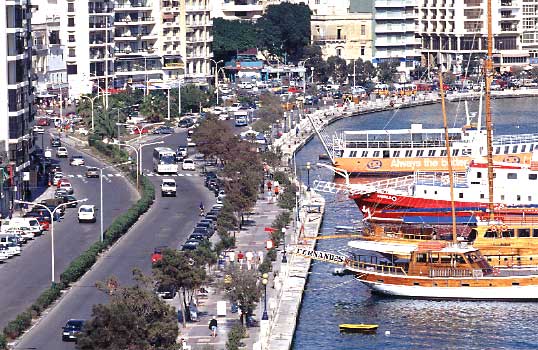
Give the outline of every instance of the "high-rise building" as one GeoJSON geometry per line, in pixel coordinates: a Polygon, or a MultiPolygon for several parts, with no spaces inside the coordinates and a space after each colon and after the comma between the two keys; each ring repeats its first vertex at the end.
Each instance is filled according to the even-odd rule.
{"type": "Polygon", "coordinates": [[[522,44],[522,48],[529,51],[529,63],[533,65],[538,65],[538,0],[525,0],[522,4],[522,31],[523,31],[521,40],[522,44]]]}
{"type": "Polygon", "coordinates": [[[30,128],[34,118],[35,112],[32,102],[32,91],[33,87],[31,61],[32,57],[31,22],[31,12],[29,0],[6,0],[0,7],[0,70],[6,74],[0,85],[0,213],[5,216],[13,204],[13,199],[25,198],[25,191],[24,173],[30,165],[29,153],[33,145],[33,141],[30,128]]]}

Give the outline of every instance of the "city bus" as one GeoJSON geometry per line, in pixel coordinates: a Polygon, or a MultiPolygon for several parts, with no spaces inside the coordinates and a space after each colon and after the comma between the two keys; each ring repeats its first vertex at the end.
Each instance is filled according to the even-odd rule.
{"type": "Polygon", "coordinates": [[[153,168],[155,172],[160,173],[178,173],[178,165],[176,162],[176,155],[175,151],[170,148],[166,147],[156,147],[153,152],[153,168]]]}

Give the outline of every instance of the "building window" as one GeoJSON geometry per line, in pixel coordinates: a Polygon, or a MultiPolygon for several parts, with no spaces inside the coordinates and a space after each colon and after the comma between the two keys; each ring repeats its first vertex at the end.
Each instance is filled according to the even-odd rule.
{"type": "Polygon", "coordinates": [[[360,32],[362,36],[366,35],[366,27],[365,25],[361,25],[361,27],[360,32]]]}
{"type": "Polygon", "coordinates": [[[70,3],[66,4],[68,5],[68,12],[75,12],[74,7],[74,3],[70,3]]]}
{"type": "Polygon", "coordinates": [[[341,57],[342,53],[342,49],[341,48],[337,48],[336,51],[336,55],[339,57],[341,57]]]}
{"type": "Polygon", "coordinates": [[[360,51],[360,55],[363,56],[365,55],[365,46],[361,46],[360,51]]]}
{"type": "Polygon", "coordinates": [[[70,48],[69,51],[69,57],[74,57],[76,56],[75,51],[75,49],[74,48],[70,48]]]}
{"type": "Polygon", "coordinates": [[[339,28],[337,30],[337,39],[342,39],[342,30],[343,29],[339,28]]]}
{"type": "Polygon", "coordinates": [[[74,27],[75,25],[75,21],[74,17],[69,17],[68,20],[68,27],[74,27]]]}
{"type": "Polygon", "coordinates": [[[74,65],[67,65],[67,74],[77,74],[77,66],[76,64],[74,65]]]}
{"type": "Polygon", "coordinates": [[[69,35],[68,37],[68,41],[71,42],[75,42],[75,35],[69,35]]]}

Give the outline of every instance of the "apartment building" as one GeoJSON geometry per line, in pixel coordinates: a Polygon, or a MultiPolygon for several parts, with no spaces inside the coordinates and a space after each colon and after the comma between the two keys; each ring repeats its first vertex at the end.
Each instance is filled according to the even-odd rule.
{"type": "Polygon", "coordinates": [[[212,3],[211,13],[214,18],[223,18],[227,20],[256,20],[262,16],[267,6],[271,4],[277,4],[281,2],[280,0],[213,0],[212,3]]]}
{"type": "Polygon", "coordinates": [[[179,79],[201,83],[210,78],[210,65],[212,37],[212,21],[210,15],[210,0],[89,0],[82,3],[75,0],[39,0],[57,3],[59,17],[59,47],[63,49],[66,77],[64,81],[69,96],[73,98],[100,89],[123,89],[129,86],[145,88],[158,83],[175,82],[179,79]]]}
{"type": "Polygon", "coordinates": [[[415,66],[420,64],[420,41],[416,36],[416,21],[417,15],[415,11],[417,7],[418,0],[374,0],[374,49],[372,63],[377,64],[386,61],[400,62],[397,69],[400,74],[399,81],[407,81],[411,72],[415,66]]]}
{"type": "MultiPolygon", "coordinates": [[[[467,68],[487,53],[487,17],[486,0],[419,0],[418,5],[418,34],[421,39],[421,54],[422,64],[426,66],[441,66],[443,70],[448,70],[457,74],[465,72],[467,68]]],[[[524,31],[522,5],[528,3],[521,0],[499,0],[492,2],[492,27],[494,35],[493,52],[494,68],[500,71],[507,71],[514,67],[526,67],[529,63],[529,50],[525,48],[522,39],[524,31]]],[[[528,42],[526,43],[529,47],[535,44],[535,28],[528,27],[528,42]]],[[[536,12],[531,13],[527,11],[525,23],[534,22],[537,17],[536,12]]],[[[474,67],[475,72],[480,68],[474,67]]]]}
{"type": "Polygon", "coordinates": [[[311,23],[312,43],[321,47],[324,60],[331,56],[337,56],[345,59],[348,63],[359,58],[366,60],[372,60],[372,21],[373,17],[371,8],[360,9],[354,6],[353,2],[358,3],[358,1],[350,0],[314,0],[308,4],[312,12],[311,23]]]}
{"type": "Polygon", "coordinates": [[[22,181],[28,179],[25,174],[30,165],[29,154],[34,142],[30,131],[35,113],[32,98],[32,79],[31,58],[32,42],[30,34],[31,30],[31,12],[29,0],[5,0],[0,8],[0,71],[4,72],[4,78],[0,84],[0,213],[5,216],[13,204],[13,200],[25,198],[24,191],[27,182],[22,181]]]}
{"type": "Polygon", "coordinates": [[[525,0],[522,4],[522,36],[521,41],[522,45],[522,49],[528,50],[529,54],[529,63],[533,65],[538,65],[538,0],[525,0]]]}

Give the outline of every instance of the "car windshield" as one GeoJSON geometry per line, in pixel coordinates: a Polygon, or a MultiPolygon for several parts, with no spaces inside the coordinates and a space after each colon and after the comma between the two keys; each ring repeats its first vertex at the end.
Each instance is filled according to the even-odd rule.
{"type": "Polygon", "coordinates": [[[184,163],[188,164],[192,164],[193,162],[193,160],[187,159],[183,161],[185,162],[184,163]]]}
{"type": "Polygon", "coordinates": [[[80,212],[93,212],[93,208],[85,207],[81,207],[80,210],[80,212]]]}
{"type": "Polygon", "coordinates": [[[175,157],[171,155],[162,155],[160,159],[160,163],[165,164],[174,164],[175,162],[175,157]]]}
{"type": "Polygon", "coordinates": [[[163,185],[166,186],[174,187],[175,186],[175,182],[167,181],[163,182],[163,185]]]}
{"type": "Polygon", "coordinates": [[[70,321],[66,324],[65,328],[74,329],[81,329],[83,325],[84,322],[81,320],[77,320],[79,321],[70,321]]]}

